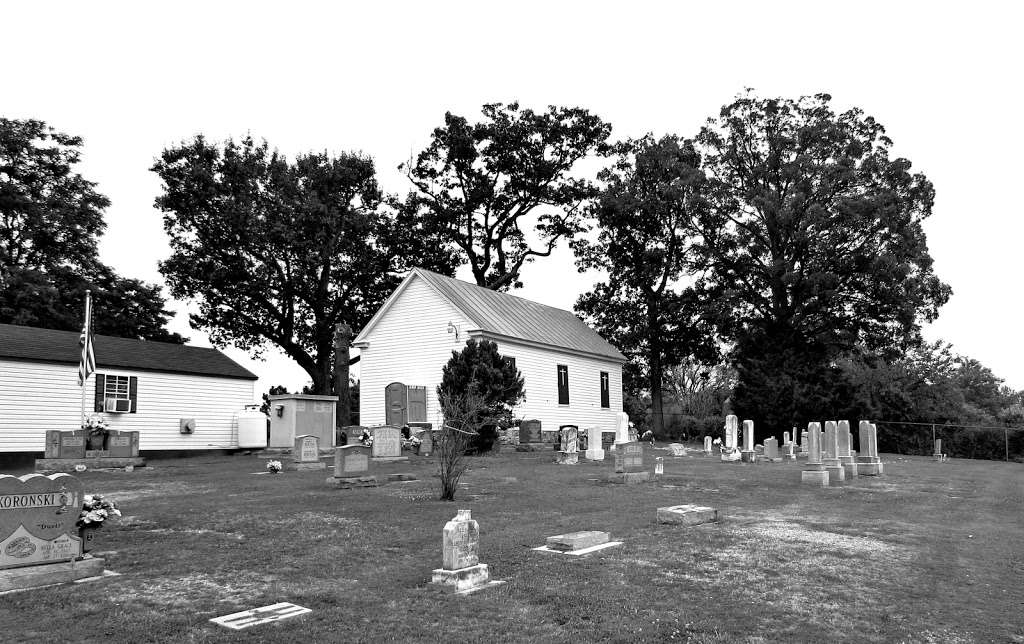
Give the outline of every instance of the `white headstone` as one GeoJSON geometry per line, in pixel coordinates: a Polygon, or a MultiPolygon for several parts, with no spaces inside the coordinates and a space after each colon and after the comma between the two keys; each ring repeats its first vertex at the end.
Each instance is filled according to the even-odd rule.
{"type": "Polygon", "coordinates": [[[596,425],[591,425],[586,428],[588,439],[588,448],[585,452],[585,457],[589,460],[604,460],[605,456],[605,452],[602,446],[602,433],[600,427],[596,425]]]}
{"type": "Polygon", "coordinates": [[[623,412],[618,412],[616,415],[616,427],[615,444],[618,445],[630,442],[629,437],[629,418],[627,413],[623,412]]]}
{"type": "Polygon", "coordinates": [[[726,417],[725,446],[728,449],[734,449],[738,447],[738,417],[731,414],[726,417]]]}

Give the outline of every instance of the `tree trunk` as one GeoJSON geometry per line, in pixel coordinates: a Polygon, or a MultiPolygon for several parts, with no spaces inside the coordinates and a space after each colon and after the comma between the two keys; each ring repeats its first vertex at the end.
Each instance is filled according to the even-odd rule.
{"type": "Polygon", "coordinates": [[[658,310],[656,305],[649,298],[647,303],[649,382],[651,397],[653,430],[656,436],[664,437],[664,420],[662,394],[662,366],[661,345],[659,337],[660,328],[658,310]]]}
{"type": "Polygon", "coordinates": [[[346,324],[340,323],[335,325],[334,346],[333,383],[333,393],[338,397],[336,413],[336,427],[342,427],[351,424],[351,401],[349,385],[350,352],[349,348],[352,336],[352,328],[346,324]]]}

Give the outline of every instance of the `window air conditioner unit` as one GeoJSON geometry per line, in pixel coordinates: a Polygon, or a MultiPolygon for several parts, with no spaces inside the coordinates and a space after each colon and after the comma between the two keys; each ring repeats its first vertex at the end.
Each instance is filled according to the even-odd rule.
{"type": "Polygon", "coordinates": [[[114,413],[131,413],[131,399],[125,399],[105,398],[104,411],[114,413]]]}

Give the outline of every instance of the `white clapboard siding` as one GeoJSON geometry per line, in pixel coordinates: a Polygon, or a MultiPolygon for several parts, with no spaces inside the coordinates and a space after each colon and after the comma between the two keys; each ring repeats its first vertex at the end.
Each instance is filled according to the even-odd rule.
{"type": "Polygon", "coordinates": [[[615,431],[615,414],[622,410],[621,365],[617,362],[578,354],[571,352],[526,345],[505,339],[495,340],[502,355],[513,357],[524,380],[525,399],[514,411],[515,417],[523,419],[540,419],[544,430],[557,430],[560,425],[576,425],[581,428],[596,424],[602,431],[615,431]],[[559,405],[558,398],[557,365],[566,365],[568,369],[569,391],[569,405],[559,405]],[[603,370],[609,374],[609,408],[601,408],[600,374],[603,370]]]}
{"type": "MultiPolygon", "coordinates": [[[[254,380],[172,373],[100,368],[97,373],[138,377],[137,414],[102,413],[113,430],[140,431],[140,450],[193,450],[237,447],[237,424],[235,415],[254,400],[254,380]],[[196,433],[187,436],[180,433],[179,422],[183,417],[196,419],[196,433]]],[[[0,418],[0,452],[43,452],[46,430],[72,431],[80,426],[81,389],[77,384],[77,366],[52,363],[0,360],[0,398],[4,403],[0,418]]],[[[86,414],[94,413],[95,375],[91,375],[85,386],[86,414]]]]}
{"type": "Polygon", "coordinates": [[[385,423],[385,387],[392,382],[400,382],[408,386],[425,386],[427,390],[427,419],[436,423],[440,415],[435,391],[440,379],[442,366],[451,358],[451,352],[461,350],[468,338],[469,323],[455,308],[420,279],[414,279],[406,287],[365,338],[370,345],[360,350],[360,423],[366,427],[385,423]],[[454,333],[447,333],[449,321],[459,329],[457,341],[454,333]]]}
{"type": "MultiPolygon", "coordinates": [[[[419,278],[410,281],[363,339],[370,345],[361,349],[360,368],[360,423],[369,426],[385,423],[385,387],[392,382],[400,382],[408,386],[425,386],[427,391],[427,419],[438,428],[443,420],[436,394],[443,367],[454,352],[464,347],[471,324],[448,301],[419,278]],[[459,339],[446,332],[449,321],[459,327],[459,339]]],[[[477,330],[472,336],[494,340],[502,354],[516,359],[516,365],[524,377],[526,398],[515,410],[516,417],[541,420],[544,429],[557,429],[559,425],[572,424],[582,427],[595,424],[607,431],[615,431],[615,413],[622,410],[621,366],[619,362],[568,350],[539,346],[506,338],[491,338],[477,330]],[[559,364],[567,365],[569,374],[570,405],[558,405],[557,368],[559,364]],[[609,372],[609,408],[600,407],[600,371],[609,372]]]]}

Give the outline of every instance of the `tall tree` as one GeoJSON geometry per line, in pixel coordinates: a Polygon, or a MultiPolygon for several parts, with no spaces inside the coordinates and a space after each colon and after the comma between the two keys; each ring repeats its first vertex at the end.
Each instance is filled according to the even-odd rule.
{"type": "Polygon", "coordinates": [[[691,143],[669,135],[659,140],[649,137],[616,145],[616,162],[598,175],[606,186],[588,212],[599,230],[596,241],[579,240],[573,243],[579,267],[606,270],[610,278],[579,298],[575,309],[593,322],[601,333],[622,349],[629,360],[625,371],[627,386],[635,394],[645,387],[651,394],[653,430],[659,435],[664,434],[662,385],[669,370],[689,358],[708,363],[717,357],[710,308],[699,309],[693,292],[679,284],[691,266],[693,219],[701,217],[708,207],[705,176],[700,169],[700,160],[691,143]]]}
{"type": "Polygon", "coordinates": [[[96,184],[87,180],[74,170],[81,157],[82,139],[58,132],[39,120],[12,120],[0,118],[0,322],[65,330],[80,330],[85,289],[94,291],[96,333],[182,343],[185,339],[164,329],[170,316],[159,286],[118,275],[98,259],[98,240],[105,228],[103,213],[110,201],[96,190],[96,184]]]}
{"type": "Polygon", "coordinates": [[[550,255],[560,239],[570,239],[580,231],[580,207],[594,193],[590,182],[571,174],[579,162],[592,153],[603,149],[612,127],[582,108],[549,107],[544,113],[522,108],[516,103],[483,105],[483,121],[472,124],[464,117],[446,113],[444,126],[434,130],[430,145],[404,168],[416,191],[407,198],[406,209],[422,214],[427,229],[469,264],[477,285],[500,291],[521,286],[520,273],[525,263],[550,255]]]}
{"type": "Polygon", "coordinates": [[[264,142],[246,138],[216,146],[199,135],[192,140],[165,150],[152,169],[163,180],[163,193],[157,198],[173,253],[159,266],[175,297],[196,299],[199,311],[191,315],[193,325],[206,331],[217,346],[230,342],[258,357],[269,343],[280,348],[310,375],[315,393],[331,394],[333,342],[336,324],[345,323],[356,329],[364,325],[400,281],[401,274],[415,264],[451,274],[450,258],[427,248],[415,223],[388,214],[382,205],[372,159],[355,153],[301,155],[292,163],[264,142]]]}
{"type": "Polygon", "coordinates": [[[701,131],[696,139],[710,178],[717,185],[715,202],[693,232],[702,239],[697,247],[706,274],[702,284],[705,294],[732,309],[732,324],[722,328],[733,343],[739,382],[734,402],[738,414],[788,427],[812,407],[821,414],[837,392],[832,379],[834,358],[860,344],[892,355],[918,341],[921,322],[934,319],[951,291],[933,272],[922,223],[931,213],[934,196],[933,185],[904,158],[890,158],[891,142],[881,124],[857,109],[834,113],[827,93],[798,99],[760,98],[748,93],[723,108],[701,131]]]}

